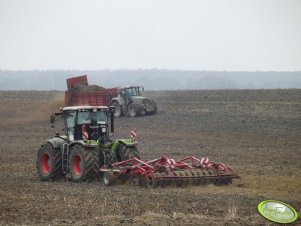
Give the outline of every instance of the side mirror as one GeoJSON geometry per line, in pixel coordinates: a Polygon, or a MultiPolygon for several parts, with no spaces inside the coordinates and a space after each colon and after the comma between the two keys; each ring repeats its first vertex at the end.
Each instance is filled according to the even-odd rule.
{"type": "Polygon", "coordinates": [[[144,86],[141,86],[142,91],[144,91],[144,86]]]}
{"type": "Polygon", "coordinates": [[[113,113],[114,115],[115,111],[115,106],[110,106],[109,109],[109,113],[113,113]]]}
{"type": "Polygon", "coordinates": [[[55,124],[55,116],[53,113],[50,117],[50,119],[51,127],[54,128],[55,127],[54,122],[55,124]]]}

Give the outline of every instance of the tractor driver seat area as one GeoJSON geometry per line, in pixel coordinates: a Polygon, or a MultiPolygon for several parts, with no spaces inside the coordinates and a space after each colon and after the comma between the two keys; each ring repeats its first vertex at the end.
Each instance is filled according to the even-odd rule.
{"type": "Polygon", "coordinates": [[[74,127],[75,128],[74,133],[74,140],[82,140],[89,139],[90,132],[89,129],[91,123],[90,116],[90,112],[86,111],[84,111],[80,113],[77,119],[77,122],[74,127]],[[83,130],[87,132],[87,134],[86,138],[84,138],[83,130]]]}
{"type": "Polygon", "coordinates": [[[67,119],[67,121],[68,135],[70,140],[95,140],[95,141],[99,139],[101,134],[100,129],[100,124],[104,124],[103,123],[107,124],[107,117],[106,113],[102,110],[88,109],[80,109],[78,112],[77,117],[75,117],[75,112],[71,114],[70,112],[67,119]],[[70,137],[74,138],[75,139],[70,139],[70,137]]]}
{"type": "Polygon", "coordinates": [[[79,124],[75,125],[74,139],[77,140],[96,140],[99,138],[98,127],[97,122],[93,121],[91,123],[79,124]],[[86,132],[86,137],[85,135],[83,132],[86,132]]]}

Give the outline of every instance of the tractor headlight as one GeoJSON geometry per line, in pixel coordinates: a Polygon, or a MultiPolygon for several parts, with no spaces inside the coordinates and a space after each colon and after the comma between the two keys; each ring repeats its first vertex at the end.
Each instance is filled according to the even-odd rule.
{"type": "Polygon", "coordinates": [[[105,128],[103,128],[101,129],[102,133],[106,133],[107,129],[105,128]]]}

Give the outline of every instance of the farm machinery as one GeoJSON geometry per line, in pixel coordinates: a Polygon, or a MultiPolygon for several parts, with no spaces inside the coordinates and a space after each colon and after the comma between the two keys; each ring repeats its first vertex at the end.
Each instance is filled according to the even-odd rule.
{"type": "Polygon", "coordinates": [[[176,161],[165,156],[160,156],[162,157],[153,160],[143,161],[138,158],[134,158],[120,162],[114,163],[110,168],[102,167],[100,170],[103,174],[102,180],[104,185],[108,186],[115,182],[117,178],[121,182],[129,180],[135,185],[145,186],[149,188],[155,188],[159,186],[164,187],[164,186],[173,185],[180,187],[190,184],[195,185],[202,185],[212,183],[218,185],[233,183],[231,180],[238,177],[229,166],[222,163],[211,163],[207,157],[200,159],[190,156],[176,161]]]}
{"type": "Polygon", "coordinates": [[[52,128],[54,127],[55,117],[59,116],[63,119],[65,135],[61,135],[58,133],[51,139],[47,140],[46,144],[41,145],[37,157],[37,167],[40,179],[45,181],[57,179],[66,175],[70,176],[73,181],[78,182],[88,180],[99,176],[99,167],[104,166],[109,167],[112,163],[129,159],[135,157],[139,159],[139,154],[137,148],[137,142],[133,139],[121,139],[111,140],[110,138],[114,130],[114,107],[98,106],[71,106],[69,107],[64,107],[61,112],[52,114],[51,119],[52,128]],[[109,118],[111,127],[109,132],[109,118]]]}
{"type": "Polygon", "coordinates": [[[86,75],[74,77],[67,79],[67,91],[65,91],[65,105],[68,106],[91,105],[96,106],[115,106],[115,111],[114,116],[117,118],[127,115],[131,117],[135,117],[140,115],[143,113],[146,115],[152,115],[157,113],[157,104],[153,99],[145,97],[141,95],[141,90],[145,89],[141,86],[126,86],[113,88],[109,88],[109,89],[94,85],[88,85],[88,80],[86,75]]]}
{"type": "Polygon", "coordinates": [[[130,132],[131,138],[127,139],[111,139],[114,132],[114,119],[115,107],[97,106],[69,106],[61,109],[61,112],[52,114],[50,120],[53,128],[56,117],[62,117],[64,124],[64,135],[57,134],[51,139],[47,140],[46,144],[41,145],[37,155],[37,168],[40,179],[45,181],[54,180],[62,177],[67,176],[74,182],[79,182],[95,178],[102,178],[103,184],[107,186],[113,184],[118,181],[121,182],[130,181],[134,184],[144,186],[151,188],[173,184],[177,186],[182,186],[190,183],[195,185],[211,183],[218,184],[227,184],[231,183],[233,178],[239,178],[227,164],[210,162],[207,157],[199,159],[192,156],[177,160],[171,159],[165,156],[155,159],[144,161],[141,160],[137,147],[136,134],[135,130],[130,132]]]}

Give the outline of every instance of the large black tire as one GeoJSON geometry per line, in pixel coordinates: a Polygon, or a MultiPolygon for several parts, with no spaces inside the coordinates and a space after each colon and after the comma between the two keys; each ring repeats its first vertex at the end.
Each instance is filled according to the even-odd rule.
{"type": "Polygon", "coordinates": [[[140,155],[138,151],[136,146],[126,146],[125,144],[121,143],[118,148],[116,155],[117,161],[124,161],[132,158],[136,158],[140,159],[140,155]]]}
{"type": "Polygon", "coordinates": [[[37,155],[36,165],[40,179],[43,181],[48,181],[58,179],[62,177],[64,175],[62,169],[62,155],[60,149],[55,149],[51,144],[47,143],[41,147],[37,155]]]}
{"type": "Polygon", "coordinates": [[[76,182],[80,182],[96,178],[99,176],[99,154],[97,150],[93,148],[86,148],[80,145],[76,145],[72,148],[69,160],[70,168],[70,174],[72,181],[76,182]]]}
{"type": "Polygon", "coordinates": [[[125,160],[131,159],[132,158],[136,158],[140,159],[140,156],[138,151],[136,147],[134,146],[128,146],[130,147],[126,147],[124,155],[125,160]]]}
{"type": "Polygon", "coordinates": [[[142,110],[141,106],[137,105],[139,104],[129,103],[128,106],[128,115],[131,117],[135,117],[139,116],[142,110]]]}
{"type": "Polygon", "coordinates": [[[121,117],[123,115],[123,111],[121,106],[120,105],[117,101],[113,101],[112,104],[113,107],[114,105],[115,109],[114,117],[117,118],[121,117]]]}
{"type": "Polygon", "coordinates": [[[147,111],[145,111],[146,115],[152,115],[157,113],[157,106],[156,102],[152,99],[150,99],[150,102],[153,107],[153,110],[147,111]]]}

